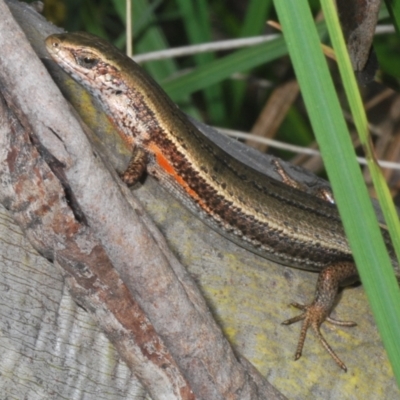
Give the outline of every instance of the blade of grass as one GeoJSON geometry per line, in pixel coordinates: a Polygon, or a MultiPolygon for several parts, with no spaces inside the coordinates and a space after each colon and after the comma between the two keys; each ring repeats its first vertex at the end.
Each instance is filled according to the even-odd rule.
{"type": "Polygon", "coordinates": [[[272,0],[251,0],[248,5],[246,14],[244,22],[240,32],[241,37],[251,36],[255,35],[260,34],[265,26],[269,12],[272,7],[272,0]]]}
{"type": "MultiPolygon", "coordinates": [[[[210,11],[207,3],[203,0],[195,2],[189,2],[186,0],[177,0],[181,13],[186,32],[189,39],[192,44],[196,44],[210,42],[212,38],[210,19],[210,11]]],[[[213,124],[220,125],[226,119],[226,111],[225,104],[223,100],[222,87],[218,85],[212,86],[204,89],[205,104],[207,108],[207,114],[213,123],[213,124]]],[[[212,53],[202,53],[194,56],[197,66],[205,65],[215,59],[214,54],[212,53]]]]}
{"type": "MultiPolygon", "coordinates": [[[[281,36],[269,42],[265,43],[250,48],[246,48],[219,59],[211,62],[204,66],[198,68],[194,71],[180,77],[169,80],[161,84],[170,97],[176,102],[180,101],[182,97],[186,95],[214,84],[230,77],[233,73],[247,70],[278,58],[287,54],[287,48],[284,40],[281,36]]],[[[318,24],[318,32],[321,37],[325,36],[326,32],[325,24],[318,24]]]]}
{"type": "MultiPolygon", "coordinates": [[[[262,34],[264,32],[266,21],[269,19],[270,11],[272,7],[272,0],[251,0],[248,5],[244,22],[239,34],[240,37],[248,37],[262,34]]],[[[240,118],[240,112],[239,112],[243,105],[247,83],[243,81],[236,81],[232,83],[233,113],[236,118],[240,118]]]]}
{"type": "Polygon", "coordinates": [[[368,165],[373,181],[392,240],[398,258],[400,258],[400,226],[396,209],[395,208],[388,187],[375,157],[369,133],[367,117],[364,108],[356,80],[351,66],[351,62],[348,54],[334,3],[330,0],[321,0],[321,4],[326,18],[328,28],[332,42],[346,94],[353,118],[360,140],[365,152],[368,165]]]}
{"type": "Polygon", "coordinates": [[[178,101],[181,96],[203,89],[230,77],[234,73],[249,69],[287,54],[287,50],[283,38],[281,37],[270,42],[237,51],[229,55],[211,62],[206,65],[199,67],[195,70],[183,76],[168,81],[162,84],[163,88],[174,101],[178,101]]]}
{"type": "Polygon", "coordinates": [[[385,0],[385,3],[388,11],[391,17],[393,23],[396,29],[397,34],[400,34],[400,0],[385,0]]]}
{"type": "MultiPolygon", "coordinates": [[[[137,38],[138,33],[140,33],[140,39],[134,41],[133,46],[135,53],[158,50],[168,48],[168,44],[163,32],[155,23],[156,19],[153,12],[154,10],[153,6],[146,0],[135,0],[133,4],[132,17],[135,38],[137,38]]],[[[156,80],[162,80],[176,72],[177,69],[174,60],[169,59],[159,61],[146,63],[145,68],[156,80]]],[[[118,0],[113,0],[114,4],[119,15],[125,22],[126,12],[125,2],[118,0]]]]}
{"type": "MultiPolygon", "coordinates": [[[[343,222],[357,265],[364,265],[361,277],[369,298],[374,297],[376,301],[372,309],[381,333],[400,331],[400,309],[386,304],[400,304],[400,296],[398,287],[390,278],[393,273],[390,262],[374,211],[357,162],[348,131],[327,65],[323,55],[307,0],[274,0],[275,5],[302,92],[314,131],[316,135],[343,222]],[[383,268],[388,272],[382,273],[383,268]]],[[[392,362],[400,359],[400,341],[393,343],[385,338],[384,343],[392,362]]],[[[396,376],[400,376],[396,370],[396,376]]]]}
{"type": "MultiPolygon", "coordinates": [[[[369,134],[367,118],[364,109],[354,74],[351,67],[351,62],[348,54],[338,18],[334,2],[330,0],[320,0],[323,9],[332,42],[336,55],[343,84],[360,140],[365,152],[368,165],[374,185],[392,240],[398,259],[400,254],[400,227],[397,214],[388,188],[382,173],[376,161],[369,134]]],[[[382,283],[385,287],[384,291],[388,295],[384,297],[374,284],[374,276],[367,270],[363,270],[367,267],[360,263],[359,268],[361,277],[367,290],[372,290],[368,294],[373,309],[377,307],[375,303],[380,303],[384,298],[388,301],[381,305],[385,308],[387,314],[399,307],[400,293],[392,268],[385,266],[374,265],[376,275],[386,276],[382,283]],[[373,282],[368,282],[369,278],[373,282]],[[390,279],[392,280],[389,286],[390,279]]],[[[387,320],[379,323],[383,329],[381,333],[394,369],[400,374],[400,358],[392,359],[392,355],[396,353],[396,342],[400,344],[400,334],[393,330],[394,326],[400,327],[400,312],[395,312],[387,320]]],[[[373,314],[379,314],[378,318],[384,317],[377,308],[373,314]]]]}

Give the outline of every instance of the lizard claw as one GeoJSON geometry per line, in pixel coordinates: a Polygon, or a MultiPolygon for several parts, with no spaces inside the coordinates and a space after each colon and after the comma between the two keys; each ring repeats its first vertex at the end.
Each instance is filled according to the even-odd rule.
{"type": "Polygon", "coordinates": [[[295,360],[297,360],[301,357],[307,332],[310,327],[312,328],[321,344],[331,356],[341,369],[347,372],[347,367],[336,354],[327,342],[320,331],[320,326],[325,320],[333,324],[343,326],[355,326],[356,324],[350,321],[344,321],[336,320],[326,315],[326,307],[323,305],[319,305],[317,301],[315,301],[309,305],[304,305],[296,303],[290,304],[293,306],[304,311],[304,312],[295,317],[282,322],[283,325],[289,325],[299,321],[303,321],[300,336],[295,355],[295,360]]]}

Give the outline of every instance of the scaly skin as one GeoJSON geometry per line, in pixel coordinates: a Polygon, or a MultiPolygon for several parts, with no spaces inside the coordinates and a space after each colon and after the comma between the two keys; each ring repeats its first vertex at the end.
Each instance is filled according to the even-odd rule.
{"type": "MultiPolygon", "coordinates": [[[[308,306],[297,306],[305,311],[300,316],[284,322],[288,324],[304,319],[296,359],[300,357],[307,329],[311,326],[324,346],[342,369],[347,368],[328,345],[320,333],[319,327],[324,320],[335,322],[328,318],[340,285],[357,279],[357,273],[349,246],[336,208],[333,204],[299,190],[295,185],[288,185],[263,175],[231,157],[204,136],[198,130],[172,102],[155,81],[130,59],[106,41],[86,33],[71,33],[50,36],[45,41],[51,56],[62,68],[100,100],[107,114],[111,117],[121,136],[132,151],[132,162],[122,177],[127,184],[134,184],[146,170],[187,207],[211,227],[238,244],[268,259],[298,268],[321,272],[314,301],[308,306]]],[[[336,322],[344,325],[355,324],[336,322]]]]}

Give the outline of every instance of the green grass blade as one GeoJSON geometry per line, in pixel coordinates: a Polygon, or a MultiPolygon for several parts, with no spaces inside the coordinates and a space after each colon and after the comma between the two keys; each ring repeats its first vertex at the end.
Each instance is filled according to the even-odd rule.
{"type": "Polygon", "coordinates": [[[318,140],[325,164],[335,195],[338,207],[358,266],[362,266],[360,273],[388,354],[394,368],[396,376],[400,376],[397,364],[400,360],[400,341],[394,337],[400,330],[400,295],[397,283],[392,281],[393,272],[375,214],[357,162],[348,131],[329,71],[321,49],[318,37],[307,0],[274,0],[275,5],[301,89],[315,134],[318,140]]]}
{"type": "MultiPolygon", "coordinates": [[[[134,35],[138,35],[138,29],[141,33],[140,40],[133,42],[134,53],[148,52],[168,48],[168,44],[163,32],[155,23],[156,21],[153,11],[154,11],[153,5],[146,0],[137,0],[133,3],[132,12],[133,29],[134,35]]],[[[159,61],[146,63],[145,68],[156,80],[161,80],[176,72],[177,69],[174,60],[169,59],[159,61]]],[[[118,13],[123,20],[125,20],[126,10],[124,1],[114,0],[115,7],[118,13]]]]}
{"type": "MultiPolygon", "coordinates": [[[[370,139],[367,119],[349,57],[337,15],[335,5],[332,0],[321,0],[321,4],[325,15],[329,32],[336,55],[339,68],[354,122],[356,126],[362,146],[363,146],[371,175],[392,240],[398,259],[400,254],[400,227],[396,210],[392,201],[389,190],[382,173],[376,162],[370,139]]],[[[399,289],[392,269],[386,266],[374,265],[376,275],[385,276],[382,283],[384,292],[391,291],[393,287],[393,293],[388,293],[387,299],[387,303],[382,304],[388,314],[392,310],[398,308],[400,298],[396,300],[399,295],[399,289]],[[390,278],[393,282],[389,285],[390,278]]],[[[392,330],[390,325],[385,325],[391,323],[389,318],[387,321],[381,322],[383,331],[381,332],[385,344],[394,339],[399,344],[400,334],[396,335],[392,338],[392,330]]],[[[374,281],[369,283],[365,282],[366,288],[372,288],[369,294],[372,305],[375,309],[375,303],[381,303],[381,293],[379,288],[375,288],[374,281]]],[[[371,276],[368,270],[364,271],[365,265],[359,264],[360,273],[363,280],[374,279],[373,274],[371,276]]],[[[396,343],[389,342],[386,346],[390,355],[395,353],[396,343]]],[[[398,325],[400,320],[400,313],[395,312],[392,316],[394,320],[393,323],[398,325]]],[[[394,369],[400,371],[400,360],[398,357],[391,362],[398,364],[394,369]]],[[[376,310],[376,313],[381,313],[381,311],[376,310]]]]}
{"type": "Polygon", "coordinates": [[[240,34],[241,37],[245,37],[260,34],[265,26],[266,22],[266,16],[268,15],[272,5],[272,0],[251,0],[248,5],[246,14],[245,18],[240,34]]]}
{"type": "MultiPolygon", "coordinates": [[[[177,0],[181,13],[187,35],[191,43],[194,44],[210,42],[212,38],[210,19],[209,15],[210,11],[205,0],[195,2],[191,2],[186,0],[177,0]]],[[[211,87],[205,88],[204,92],[205,100],[205,104],[207,108],[207,115],[214,124],[219,125],[226,119],[226,109],[221,86],[215,85],[211,87]]],[[[194,56],[197,66],[206,65],[214,59],[214,53],[202,53],[194,56]]]]}
{"type": "Polygon", "coordinates": [[[287,53],[286,45],[282,37],[268,43],[255,46],[251,48],[246,48],[197,68],[196,70],[183,76],[164,83],[163,87],[169,95],[174,101],[178,101],[182,96],[203,89],[230,77],[233,73],[249,69],[282,56],[287,53]]]}
{"type": "MultiPolygon", "coordinates": [[[[250,69],[276,59],[287,54],[287,49],[285,41],[281,36],[269,42],[265,43],[249,48],[243,49],[198,68],[196,70],[181,77],[162,83],[164,89],[175,102],[180,101],[181,97],[214,84],[230,77],[232,73],[239,72],[250,69]]],[[[318,34],[322,37],[326,35],[326,28],[325,24],[318,24],[318,34]]]]}
{"type": "Polygon", "coordinates": [[[389,229],[396,252],[398,258],[400,258],[400,225],[398,219],[397,212],[394,206],[388,187],[381,171],[375,159],[374,152],[370,139],[367,117],[363,105],[356,80],[352,68],[351,63],[341,29],[335,6],[332,0],[321,0],[321,4],[325,15],[329,32],[335,52],[347,98],[352,114],[354,122],[358,132],[361,144],[363,146],[373,182],[389,229]]]}
{"type": "Polygon", "coordinates": [[[387,9],[388,10],[397,33],[400,34],[400,0],[385,0],[385,2],[387,9]]]}
{"type": "MultiPolygon", "coordinates": [[[[239,34],[240,37],[246,37],[260,35],[264,32],[265,25],[272,8],[272,0],[251,0],[248,5],[244,21],[239,34]]],[[[237,117],[232,119],[238,119],[240,115],[240,110],[242,109],[247,87],[247,83],[244,81],[233,81],[231,84],[232,97],[233,101],[233,115],[237,117]]]]}

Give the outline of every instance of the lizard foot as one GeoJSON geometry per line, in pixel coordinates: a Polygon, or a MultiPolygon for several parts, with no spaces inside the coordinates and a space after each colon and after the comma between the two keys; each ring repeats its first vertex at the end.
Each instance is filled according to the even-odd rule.
{"type": "Polygon", "coordinates": [[[296,303],[292,303],[291,305],[305,312],[293,318],[286,320],[281,324],[289,325],[299,321],[303,321],[301,332],[295,355],[295,360],[298,360],[301,356],[307,332],[310,327],[313,329],[318,339],[322,345],[338,365],[341,368],[346,372],[347,368],[331,347],[327,342],[320,331],[320,326],[325,320],[335,325],[351,327],[356,325],[356,323],[349,321],[342,321],[334,319],[328,316],[324,305],[318,304],[318,300],[314,300],[314,302],[309,305],[304,305],[296,303]]]}

